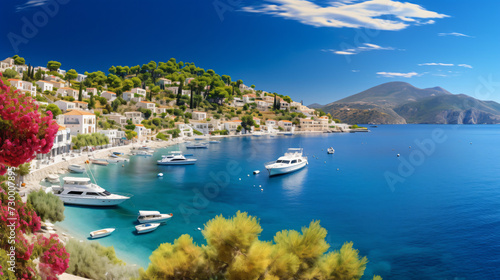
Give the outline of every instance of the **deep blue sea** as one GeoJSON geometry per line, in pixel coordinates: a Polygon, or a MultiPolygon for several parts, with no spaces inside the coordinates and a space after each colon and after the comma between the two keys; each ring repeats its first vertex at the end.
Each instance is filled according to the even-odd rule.
{"type": "Polygon", "coordinates": [[[93,230],[110,227],[118,229],[110,236],[98,241],[105,246],[114,246],[118,256],[133,264],[146,267],[150,255],[161,243],[172,242],[182,234],[190,234],[197,243],[203,243],[202,233],[196,229],[218,214],[230,217],[240,210],[258,217],[263,228],[261,239],[271,240],[276,232],[285,229],[299,230],[314,220],[319,220],[328,231],[327,240],[333,249],[339,249],[344,242],[353,241],[360,254],[369,258],[364,280],[375,274],[387,279],[500,279],[500,125],[382,125],[375,128],[370,127],[371,133],[326,134],[268,137],[242,137],[223,139],[220,144],[211,144],[207,150],[186,150],[184,144],[159,150],[151,158],[132,157],[130,162],[123,164],[111,164],[107,167],[90,165],[98,184],[112,192],[129,193],[135,195],[129,201],[115,208],[90,208],[67,206],[65,212],[66,220],[60,224],[73,235],[83,239],[93,230]],[[262,164],[280,157],[290,147],[302,147],[309,159],[309,166],[293,174],[269,178],[262,164]],[[167,224],[150,234],[134,235],[134,229],[138,210],[157,210],[175,215],[167,224]],[[194,166],[158,166],[155,161],[172,149],[194,154],[198,161],[194,166]],[[334,155],[328,155],[325,150],[332,145],[336,151],[334,155]],[[253,170],[261,170],[259,175],[252,175],[253,170]],[[165,173],[163,178],[156,177],[159,172],[165,173]]]}

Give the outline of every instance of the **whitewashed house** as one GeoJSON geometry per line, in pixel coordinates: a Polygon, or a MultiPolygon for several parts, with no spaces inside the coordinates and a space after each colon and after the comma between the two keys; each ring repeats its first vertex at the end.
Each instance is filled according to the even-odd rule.
{"type": "Polygon", "coordinates": [[[66,153],[70,152],[71,146],[71,130],[65,126],[59,125],[59,128],[54,139],[53,144],[53,145],[50,152],[46,154],[37,154],[36,159],[41,160],[45,159],[66,153]]]}
{"type": "Polygon", "coordinates": [[[172,83],[173,82],[169,79],[164,78],[160,78],[157,82],[157,86],[158,85],[164,88],[165,88],[171,85],[172,83]]]}
{"type": "Polygon", "coordinates": [[[78,94],[79,94],[78,90],[73,89],[68,87],[61,87],[63,88],[59,88],[56,93],[61,95],[63,97],[69,96],[75,98],[73,99],[78,99],[78,94]]]}
{"type": "Polygon", "coordinates": [[[94,94],[92,95],[97,96],[97,88],[87,88],[86,91],[90,98],[91,93],[92,94],[94,94]]]}
{"type": "Polygon", "coordinates": [[[36,90],[36,86],[35,86],[30,82],[24,81],[17,79],[8,79],[8,80],[12,86],[16,87],[17,89],[23,93],[28,93],[32,96],[35,97],[37,92],[36,90]]]}
{"type": "Polygon", "coordinates": [[[109,118],[107,119],[112,120],[119,125],[123,126],[126,125],[127,125],[127,119],[126,117],[121,115],[117,113],[110,113],[112,114],[104,115],[102,116],[109,118]]]}
{"type": "Polygon", "coordinates": [[[134,97],[134,93],[130,92],[123,92],[122,97],[125,101],[129,101],[134,97]]]}
{"type": "Polygon", "coordinates": [[[248,103],[254,103],[255,101],[256,95],[254,94],[246,94],[242,96],[242,98],[243,102],[247,104],[248,103]]]}
{"type": "Polygon", "coordinates": [[[144,119],[143,115],[141,112],[135,111],[131,111],[133,112],[125,112],[124,115],[128,121],[129,120],[133,122],[132,123],[136,124],[140,124],[144,119]]]}
{"type": "Polygon", "coordinates": [[[148,101],[141,101],[136,104],[137,107],[152,110],[150,111],[155,112],[155,110],[156,104],[152,102],[148,101]]]}
{"type": "Polygon", "coordinates": [[[207,119],[207,113],[205,112],[197,111],[193,111],[192,114],[192,118],[195,120],[203,120],[207,119]]]}
{"type": "Polygon", "coordinates": [[[57,101],[53,103],[62,111],[65,112],[76,109],[76,107],[75,103],[69,101],[61,100],[57,100],[57,101]]]}
{"type": "Polygon", "coordinates": [[[135,93],[141,95],[145,98],[146,97],[146,93],[147,93],[145,89],[139,88],[134,88],[130,90],[132,91],[130,92],[135,93]]]}
{"type": "Polygon", "coordinates": [[[96,132],[96,115],[92,113],[84,111],[78,110],[72,110],[62,115],[59,115],[57,119],[59,124],[65,126],[71,130],[71,135],[84,134],[92,133],[96,132]]]}
{"type": "Polygon", "coordinates": [[[136,124],[135,127],[134,131],[137,133],[138,140],[149,139],[152,135],[151,129],[146,128],[143,124],[136,124]]]}
{"type": "Polygon", "coordinates": [[[42,93],[46,91],[52,91],[54,88],[54,84],[50,82],[42,80],[40,80],[35,83],[37,85],[41,88],[42,93]]]}
{"type": "Polygon", "coordinates": [[[79,101],[76,100],[72,102],[75,104],[75,109],[86,110],[88,110],[88,103],[83,101],[79,101]]]}
{"type": "Polygon", "coordinates": [[[83,82],[87,77],[87,75],[81,74],[77,74],[77,76],[76,81],[81,82],[83,82]]]}
{"type": "Polygon", "coordinates": [[[288,120],[282,120],[278,122],[278,126],[284,129],[283,130],[283,131],[288,132],[292,132],[294,131],[294,127],[292,122],[288,120]]]}
{"type": "Polygon", "coordinates": [[[103,91],[105,92],[101,93],[101,97],[104,97],[105,98],[110,102],[114,101],[116,98],[116,93],[108,91],[103,91]]]}
{"type": "Polygon", "coordinates": [[[224,129],[229,131],[231,133],[236,133],[238,126],[240,126],[242,121],[240,120],[231,120],[233,121],[228,121],[223,123],[223,125],[224,129]]]}

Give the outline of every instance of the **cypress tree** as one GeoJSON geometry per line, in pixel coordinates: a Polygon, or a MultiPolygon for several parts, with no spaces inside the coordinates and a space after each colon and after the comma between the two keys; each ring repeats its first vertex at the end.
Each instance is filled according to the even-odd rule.
{"type": "Polygon", "coordinates": [[[79,92],[78,101],[82,101],[83,100],[82,91],[82,82],[80,83],[79,92]]]}

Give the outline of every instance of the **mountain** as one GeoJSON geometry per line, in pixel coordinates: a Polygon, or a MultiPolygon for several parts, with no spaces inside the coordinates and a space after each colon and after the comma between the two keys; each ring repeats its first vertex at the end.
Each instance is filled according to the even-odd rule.
{"type": "Polygon", "coordinates": [[[492,101],[482,101],[463,94],[455,95],[440,87],[421,89],[404,82],[391,82],[379,85],[359,93],[328,104],[321,107],[322,110],[343,121],[350,123],[369,123],[392,124],[419,123],[459,124],[494,123],[500,123],[500,104],[492,101]]]}
{"type": "Polygon", "coordinates": [[[309,105],[306,107],[314,109],[319,109],[325,106],[317,103],[314,103],[309,105]]]}

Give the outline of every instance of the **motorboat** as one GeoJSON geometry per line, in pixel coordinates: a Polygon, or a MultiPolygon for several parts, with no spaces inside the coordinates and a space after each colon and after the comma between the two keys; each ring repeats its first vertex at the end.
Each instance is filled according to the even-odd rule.
{"type": "Polygon", "coordinates": [[[105,160],[101,159],[89,159],[89,161],[93,164],[99,165],[106,166],[110,163],[105,160]]]}
{"type": "Polygon", "coordinates": [[[152,153],[149,152],[144,150],[143,150],[136,152],[135,155],[140,156],[152,156],[152,153]]]}
{"type": "Polygon", "coordinates": [[[288,136],[292,136],[293,134],[293,132],[286,132],[284,133],[283,134],[283,135],[288,136]]]}
{"type": "Polygon", "coordinates": [[[204,138],[194,138],[194,140],[204,140],[204,138]]]}
{"type": "Polygon", "coordinates": [[[251,136],[260,137],[262,136],[262,132],[255,132],[251,134],[253,135],[251,136]]]}
{"type": "Polygon", "coordinates": [[[121,152],[113,152],[113,155],[122,156],[125,154],[121,152]]]}
{"type": "Polygon", "coordinates": [[[209,143],[212,144],[217,144],[221,143],[221,141],[215,140],[210,140],[209,143]]]}
{"type": "Polygon", "coordinates": [[[137,233],[140,234],[151,232],[157,229],[160,225],[160,223],[145,223],[147,224],[142,224],[135,226],[137,233]]]}
{"type": "Polygon", "coordinates": [[[283,156],[279,157],[276,161],[270,162],[265,164],[265,167],[268,171],[270,176],[278,175],[293,172],[300,169],[304,168],[308,163],[307,157],[303,156],[303,148],[289,148],[287,152],[283,156]]]}
{"type": "Polygon", "coordinates": [[[60,181],[59,176],[58,176],[54,174],[51,174],[47,176],[46,179],[48,182],[56,184],[61,182],[60,181]]]}
{"type": "Polygon", "coordinates": [[[85,167],[81,165],[73,164],[71,165],[69,165],[68,168],[71,172],[77,173],[81,173],[85,172],[85,167]]]}
{"type": "Polygon", "coordinates": [[[131,198],[128,196],[113,194],[107,191],[98,185],[91,182],[90,178],[82,177],[63,177],[63,186],[53,186],[52,189],[53,193],[61,199],[65,204],[69,204],[91,206],[112,206],[117,205],[131,198]]]}
{"type": "Polygon", "coordinates": [[[188,145],[185,147],[188,149],[207,149],[208,147],[209,146],[205,143],[196,143],[188,145]]]}
{"type": "Polygon", "coordinates": [[[335,150],[334,151],[333,147],[331,147],[327,149],[327,153],[330,154],[334,154],[335,150]]]}
{"type": "Polygon", "coordinates": [[[143,211],[141,210],[137,219],[139,223],[143,224],[146,223],[158,222],[157,223],[165,222],[170,219],[173,215],[172,213],[168,214],[162,214],[158,211],[143,211]]]}
{"type": "Polygon", "coordinates": [[[147,146],[141,146],[143,147],[139,147],[138,150],[154,151],[149,147],[147,146]]]}
{"type": "Polygon", "coordinates": [[[157,161],[158,166],[159,165],[190,165],[194,164],[198,160],[196,159],[188,159],[183,155],[181,151],[171,151],[169,155],[163,156],[162,159],[157,161]]]}
{"type": "Polygon", "coordinates": [[[90,236],[93,240],[94,239],[105,237],[109,235],[116,230],[114,229],[116,228],[105,228],[107,229],[102,229],[90,232],[90,236]]]}

